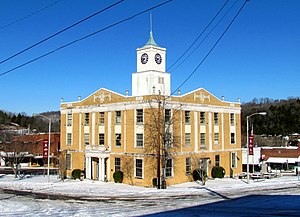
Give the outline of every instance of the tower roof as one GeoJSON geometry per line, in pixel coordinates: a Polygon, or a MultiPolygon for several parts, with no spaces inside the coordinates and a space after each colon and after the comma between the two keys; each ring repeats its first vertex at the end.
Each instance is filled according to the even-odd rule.
{"type": "Polygon", "coordinates": [[[150,36],[145,46],[151,45],[152,46],[157,46],[158,47],[157,43],[155,41],[151,30],[150,32],[150,36]]]}

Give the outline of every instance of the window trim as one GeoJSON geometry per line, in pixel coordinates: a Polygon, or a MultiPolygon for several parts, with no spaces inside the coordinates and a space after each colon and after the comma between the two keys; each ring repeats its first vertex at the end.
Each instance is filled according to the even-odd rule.
{"type": "Polygon", "coordinates": [[[205,124],[206,120],[206,116],[205,112],[200,112],[200,125],[205,125],[206,123],[205,124]],[[202,116],[203,113],[203,118],[202,116]]]}
{"type": "Polygon", "coordinates": [[[115,173],[117,171],[121,171],[121,158],[119,157],[115,157],[114,160],[114,167],[115,173]],[[119,165],[116,164],[117,161],[115,160],[118,159],[119,160],[118,164],[119,162],[119,165]],[[117,168],[118,166],[118,170],[117,168]]]}
{"type": "Polygon", "coordinates": [[[186,175],[191,175],[192,165],[192,161],[191,157],[186,157],[186,175]]]}
{"type": "Polygon", "coordinates": [[[142,158],[135,158],[134,163],[134,177],[138,179],[144,179],[144,159],[142,158]],[[138,170],[137,164],[137,160],[141,160],[142,164],[141,169],[141,176],[137,176],[137,168],[138,170]]]}
{"type": "Polygon", "coordinates": [[[236,133],[232,132],[230,134],[230,144],[236,144],[236,133]],[[233,140],[232,141],[232,139],[233,139],[233,140]]]}
{"type": "Polygon", "coordinates": [[[67,116],[67,126],[72,126],[73,117],[72,113],[68,113],[67,116]],[[71,117],[71,118],[70,119],[70,117],[71,117]]]}
{"type": "Polygon", "coordinates": [[[191,123],[191,112],[189,110],[185,110],[187,111],[183,111],[185,112],[184,115],[185,121],[185,125],[190,125],[191,123]]]}
{"type": "Polygon", "coordinates": [[[173,171],[174,173],[173,169],[173,165],[174,167],[173,163],[174,165],[173,160],[174,159],[170,158],[166,160],[165,174],[166,178],[172,178],[173,176],[173,171]],[[168,162],[170,162],[171,160],[171,166],[172,167],[168,166],[168,162]],[[169,169],[171,174],[169,175],[168,176],[167,172],[169,169]]]}
{"type": "Polygon", "coordinates": [[[138,148],[143,148],[144,146],[144,134],[140,133],[136,133],[135,143],[135,147],[138,148]],[[143,137],[140,139],[142,140],[138,140],[138,135],[143,137]],[[142,145],[141,146],[137,144],[139,143],[137,142],[142,142],[142,145]]]}
{"type": "Polygon", "coordinates": [[[103,133],[99,133],[98,136],[99,142],[99,146],[105,146],[105,134],[103,133]],[[101,139],[100,140],[100,135],[103,135],[103,139],[101,139]],[[103,144],[100,143],[100,141],[102,141],[103,140],[103,144]]]}
{"type": "Polygon", "coordinates": [[[72,133],[67,133],[66,140],[66,146],[71,146],[72,144],[72,133]],[[70,138],[68,138],[69,136],[70,134],[70,138]],[[69,142],[70,140],[70,144],[69,142]]]}
{"type": "Polygon", "coordinates": [[[90,134],[88,133],[84,133],[84,144],[86,145],[90,145],[90,134]]]}
{"type": "Polygon", "coordinates": [[[121,147],[122,145],[122,134],[120,133],[115,133],[115,146],[117,147],[121,147]],[[119,136],[121,137],[117,140],[117,135],[118,136],[119,136]],[[116,142],[119,141],[120,145],[116,144],[118,143],[116,142]]]}
{"type": "Polygon", "coordinates": [[[103,112],[99,112],[99,125],[104,125],[105,123],[105,113],[103,112]],[[102,117],[102,115],[103,115],[103,116],[102,117]]]}
{"type": "Polygon", "coordinates": [[[185,146],[187,147],[191,147],[191,133],[185,133],[185,146]],[[187,139],[188,137],[188,141],[187,139]]]}
{"type": "Polygon", "coordinates": [[[120,111],[115,111],[115,124],[119,125],[120,124],[122,123],[122,112],[120,111]],[[121,115],[118,115],[119,114],[121,115]]]}
{"type": "Polygon", "coordinates": [[[138,125],[142,125],[144,122],[144,113],[143,109],[136,109],[136,124],[138,125]],[[141,112],[141,114],[138,113],[141,112]]]}
{"type": "Polygon", "coordinates": [[[90,114],[88,113],[84,113],[84,126],[89,126],[90,120],[90,116],[89,118],[90,114]]]}

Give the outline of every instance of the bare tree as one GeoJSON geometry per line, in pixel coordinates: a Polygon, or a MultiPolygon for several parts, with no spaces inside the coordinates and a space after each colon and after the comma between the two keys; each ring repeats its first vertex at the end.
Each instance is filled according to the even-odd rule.
{"type": "Polygon", "coordinates": [[[169,107],[166,100],[164,96],[159,95],[153,100],[149,101],[150,109],[146,109],[145,115],[147,119],[144,126],[145,132],[145,136],[144,153],[150,156],[156,156],[157,160],[157,185],[158,189],[162,187],[162,188],[166,188],[165,175],[167,163],[169,159],[173,160],[173,165],[177,165],[175,163],[176,158],[174,157],[176,150],[180,145],[179,137],[174,135],[180,135],[176,133],[175,123],[178,119],[179,110],[169,107]],[[160,174],[161,166],[164,173],[160,174]],[[162,183],[162,186],[159,184],[162,183]]]}
{"type": "Polygon", "coordinates": [[[128,181],[130,185],[131,185],[135,184],[133,183],[134,175],[134,160],[132,156],[130,156],[126,155],[122,157],[122,162],[121,169],[124,174],[125,177],[128,181]]]}
{"type": "Polygon", "coordinates": [[[12,140],[12,142],[6,142],[3,146],[2,159],[3,157],[5,161],[8,166],[10,166],[15,175],[15,177],[21,176],[20,171],[21,173],[21,163],[23,163],[25,158],[28,156],[28,143],[24,143],[24,142],[16,140],[12,140]]]}
{"type": "Polygon", "coordinates": [[[58,171],[59,177],[63,182],[66,177],[66,168],[67,170],[66,162],[67,164],[66,159],[66,150],[65,150],[61,152],[59,156],[59,162],[58,171]]]}
{"type": "Polygon", "coordinates": [[[197,156],[195,154],[192,158],[192,167],[194,170],[194,172],[198,173],[198,174],[200,178],[201,183],[202,181],[202,185],[205,185],[208,178],[209,165],[209,159],[207,158],[202,158],[201,156],[197,156]]]}

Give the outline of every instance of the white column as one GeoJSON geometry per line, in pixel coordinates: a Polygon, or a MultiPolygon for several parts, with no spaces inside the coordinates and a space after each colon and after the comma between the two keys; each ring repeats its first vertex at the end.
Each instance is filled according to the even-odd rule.
{"type": "Polygon", "coordinates": [[[110,160],[108,157],[107,162],[107,177],[106,177],[109,182],[110,180],[110,160]]]}
{"type": "Polygon", "coordinates": [[[91,179],[91,157],[87,157],[86,160],[86,175],[87,179],[91,179]]]}
{"type": "Polygon", "coordinates": [[[213,150],[212,149],[212,124],[213,126],[212,119],[212,112],[209,112],[208,117],[209,115],[209,122],[208,120],[209,124],[209,136],[208,134],[209,142],[208,140],[209,147],[209,151],[213,150]]]}
{"type": "Polygon", "coordinates": [[[83,149],[81,147],[81,140],[82,136],[81,138],[82,134],[81,119],[82,115],[83,114],[79,113],[79,150],[83,149]]]}
{"type": "Polygon", "coordinates": [[[102,158],[99,158],[98,169],[98,180],[101,181],[101,180],[102,174],[101,176],[102,172],[102,158]]]}
{"type": "Polygon", "coordinates": [[[194,142],[194,151],[197,152],[198,150],[198,134],[199,136],[198,129],[198,113],[196,110],[194,113],[194,139],[195,137],[194,142]]]}
{"type": "Polygon", "coordinates": [[[96,120],[95,116],[96,116],[95,112],[92,112],[92,138],[91,145],[95,145],[95,124],[96,120]]]}
{"type": "Polygon", "coordinates": [[[223,112],[221,117],[222,119],[222,131],[221,129],[222,135],[222,142],[221,140],[222,146],[222,150],[223,152],[225,148],[224,145],[225,145],[224,142],[225,144],[224,139],[224,129],[225,125],[224,120],[224,114],[223,112]]]}
{"type": "Polygon", "coordinates": [[[105,181],[105,159],[103,158],[101,158],[101,180],[104,181],[105,181]]]}

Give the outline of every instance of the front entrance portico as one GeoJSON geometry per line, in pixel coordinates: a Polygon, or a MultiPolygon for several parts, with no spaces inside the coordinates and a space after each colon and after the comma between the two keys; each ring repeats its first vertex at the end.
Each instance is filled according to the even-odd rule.
{"type": "Polygon", "coordinates": [[[110,181],[110,177],[106,174],[110,171],[109,156],[108,154],[100,154],[90,153],[86,153],[85,159],[86,165],[85,163],[86,178],[89,179],[103,181],[110,181]]]}

